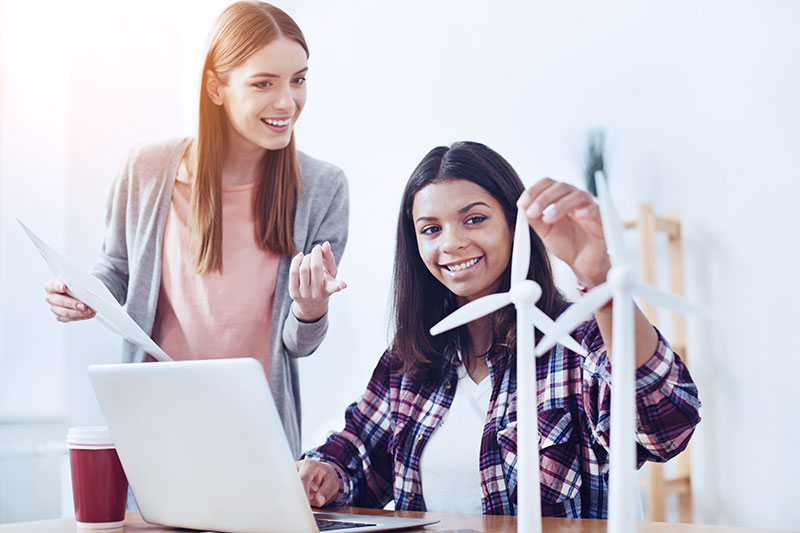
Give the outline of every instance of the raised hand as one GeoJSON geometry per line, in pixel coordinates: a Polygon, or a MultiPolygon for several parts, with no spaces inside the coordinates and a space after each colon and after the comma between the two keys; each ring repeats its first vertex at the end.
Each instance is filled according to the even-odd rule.
{"type": "Polygon", "coordinates": [[[330,243],[326,241],[323,245],[316,245],[308,255],[298,253],[293,259],[290,267],[289,286],[289,293],[293,300],[292,311],[299,320],[306,322],[313,322],[319,319],[327,312],[329,299],[331,295],[342,290],[347,287],[346,283],[336,279],[337,268],[334,256],[331,250],[330,243]]]}
{"type": "Polygon", "coordinates": [[[571,266],[580,283],[588,287],[592,287],[605,281],[610,265],[600,217],[599,207],[590,194],[571,185],[548,178],[543,178],[523,192],[516,205],[525,210],[529,223],[551,253],[571,266]]]}

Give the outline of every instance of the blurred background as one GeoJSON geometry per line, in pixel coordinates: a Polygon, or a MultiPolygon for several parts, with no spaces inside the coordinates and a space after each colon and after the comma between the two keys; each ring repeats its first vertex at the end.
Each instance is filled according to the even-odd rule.
{"type": "MultiPolygon", "coordinates": [[[[330,334],[317,352],[301,364],[304,448],[320,444],[329,430],[341,428],[343,409],[361,393],[387,341],[387,316],[397,207],[404,182],[420,158],[434,146],[467,139],[483,142],[505,155],[528,185],[545,175],[581,185],[588,132],[598,127],[606,131],[606,165],[614,198],[622,217],[634,218],[640,203],[652,203],[657,215],[676,210],[682,216],[686,297],[712,310],[712,320],[687,320],[687,355],[703,401],[702,420],[693,439],[692,476],[695,522],[776,529],[800,529],[797,481],[800,476],[796,450],[800,437],[797,393],[800,359],[793,331],[798,324],[800,196],[800,3],[792,0],[735,1],[727,0],[512,2],[406,0],[400,4],[344,0],[288,0],[275,3],[296,18],[310,45],[308,103],[296,131],[299,149],[342,167],[349,178],[351,198],[350,240],[339,272],[350,288],[332,298],[330,334]]],[[[63,443],[68,426],[104,423],[84,370],[87,364],[119,362],[120,340],[95,321],[65,326],[56,322],[45,305],[43,287],[51,274],[15,221],[17,217],[76,264],[89,268],[99,255],[108,190],[129,149],[136,144],[194,134],[201,63],[207,32],[228,1],[0,0],[0,493],[0,523],[70,515],[72,506],[63,443]]],[[[656,239],[659,284],[666,286],[666,241],[656,239]]],[[[557,274],[565,293],[573,295],[573,281],[562,265],[557,274]]]]}

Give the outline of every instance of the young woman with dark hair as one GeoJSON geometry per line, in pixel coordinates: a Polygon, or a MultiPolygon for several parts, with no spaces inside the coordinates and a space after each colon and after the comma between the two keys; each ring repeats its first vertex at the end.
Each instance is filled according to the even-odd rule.
{"type": "MultiPolygon", "coordinates": [[[[589,288],[602,282],[610,268],[598,208],[590,195],[569,185],[544,178],[526,190],[513,168],[499,154],[478,143],[463,142],[433,149],[415,169],[404,192],[398,224],[394,276],[394,340],[378,364],[363,396],[345,410],[345,427],[298,462],[298,469],[312,505],[351,505],[381,508],[393,500],[397,509],[461,513],[516,514],[516,436],[515,313],[511,306],[436,338],[427,331],[456,308],[485,295],[508,289],[513,231],[518,206],[527,210],[532,253],[528,277],[542,285],[542,297],[537,305],[554,320],[567,305],[554,285],[547,251],[570,264],[580,283],[589,288]]],[[[610,376],[611,308],[600,309],[572,334],[590,353],[585,358],[558,345],[537,362],[542,512],[546,515],[594,518],[607,517],[610,376]]],[[[680,358],[637,309],[636,330],[638,441],[639,461],[666,461],[684,449],[699,419],[697,390],[680,358]]]]}
{"type": "MultiPolygon", "coordinates": [[[[418,246],[418,237],[413,216],[414,199],[419,192],[431,183],[447,181],[457,176],[480,187],[499,202],[505,222],[513,229],[517,212],[515,204],[525,188],[512,167],[498,154],[477,143],[461,142],[449,147],[438,147],[431,151],[413,173],[405,188],[397,229],[397,239],[394,268],[393,307],[395,314],[395,331],[393,348],[404,365],[403,370],[416,379],[429,380],[438,378],[445,346],[459,342],[467,358],[472,351],[472,339],[463,327],[433,338],[428,331],[431,326],[455,310],[459,305],[456,294],[427,269],[418,246]]],[[[538,306],[550,316],[556,316],[564,309],[565,301],[555,286],[547,252],[540,238],[531,230],[531,260],[527,278],[540,282],[542,293],[538,306]]],[[[510,346],[516,345],[514,310],[510,307],[494,314],[494,335],[510,346]]],[[[510,280],[510,261],[505,268],[498,292],[508,291],[510,280]]]]}
{"type": "MultiPolygon", "coordinates": [[[[255,357],[262,363],[294,454],[300,453],[300,399],[296,359],[313,353],[326,334],[328,298],[346,286],[335,277],[348,235],[348,187],[342,170],[295,150],[294,127],[305,105],[308,50],[302,31],[284,11],[264,2],[235,2],[221,13],[211,33],[201,77],[198,132],[195,137],[152,144],[133,150],[113,185],[107,212],[107,230],[100,259],[93,271],[140,326],[175,360],[226,357],[255,357]]],[[[95,311],[68,295],[65,284],[56,280],[46,284],[46,299],[58,321],[66,322],[92,318],[95,311]]],[[[127,340],[123,346],[123,362],[141,362],[150,357],[127,340]]]]}

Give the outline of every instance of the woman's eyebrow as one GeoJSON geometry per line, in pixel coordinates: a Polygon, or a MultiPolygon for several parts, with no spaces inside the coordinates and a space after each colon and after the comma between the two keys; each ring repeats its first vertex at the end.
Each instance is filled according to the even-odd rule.
{"type": "Polygon", "coordinates": [[[491,209],[491,207],[486,203],[482,201],[478,201],[469,204],[466,206],[462,208],[457,211],[460,215],[470,210],[476,206],[481,205],[491,209]]]}
{"type": "MultiPolygon", "coordinates": [[[[253,74],[248,78],[265,77],[280,78],[280,75],[271,73],[262,72],[253,74]]],[[[292,76],[302,75],[308,71],[308,67],[306,67],[292,74],[292,76]]]]}
{"type": "MultiPolygon", "coordinates": [[[[481,205],[491,209],[491,207],[486,203],[482,201],[476,201],[465,206],[457,211],[458,214],[462,214],[466,212],[479,205],[481,205]]],[[[437,217],[421,216],[416,219],[415,223],[422,221],[434,221],[438,219],[437,217]]]]}

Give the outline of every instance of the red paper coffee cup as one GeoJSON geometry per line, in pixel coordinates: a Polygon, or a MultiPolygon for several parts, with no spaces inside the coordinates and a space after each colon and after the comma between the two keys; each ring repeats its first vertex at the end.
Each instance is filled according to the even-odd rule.
{"type": "Polygon", "coordinates": [[[67,437],[67,442],[70,453],[70,460],[75,516],[78,528],[87,529],[102,529],[121,528],[124,523],[128,483],[117,454],[109,430],[105,427],[78,427],[69,429],[67,437]]]}

